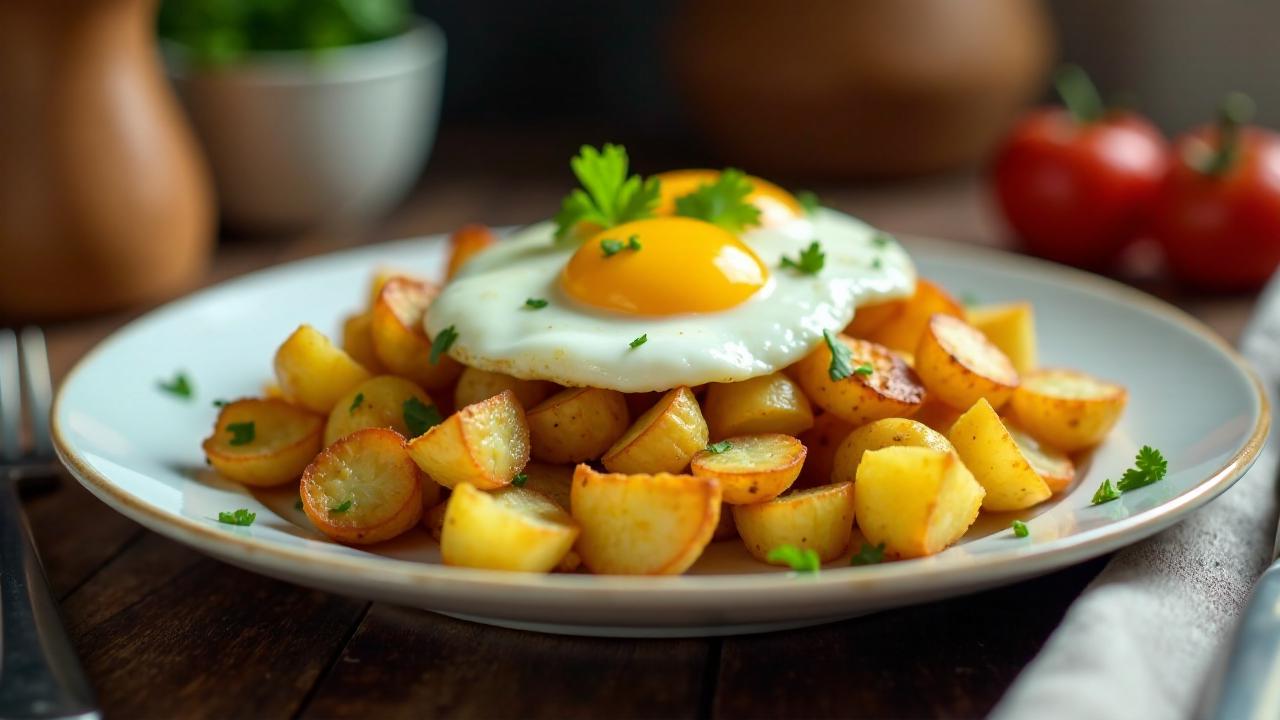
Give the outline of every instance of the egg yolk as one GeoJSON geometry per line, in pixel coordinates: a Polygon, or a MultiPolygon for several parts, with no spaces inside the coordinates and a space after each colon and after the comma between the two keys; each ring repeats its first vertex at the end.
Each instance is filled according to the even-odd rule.
{"type": "MultiPolygon", "coordinates": [[[[761,225],[765,227],[775,226],[804,216],[804,210],[793,195],[775,184],[754,176],[746,176],[755,188],[746,199],[760,209],[761,225]]],[[[656,176],[660,181],[660,198],[656,213],[661,216],[674,215],[676,198],[692,193],[702,185],[714,183],[720,175],[720,171],[700,169],[685,169],[661,173],[656,176]]]]}
{"type": "Polygon", "coordinates": [[[735,235],[720,227],[700,220],[680,217],[660,217],[623,224],[594,235],[577,250],[561,273],[561,287],[571,297],[590,306],[632,314],[653,316],[711,312],[728,309],[745,301],[765,284],[769,272],[756,254],[735,235]]]}

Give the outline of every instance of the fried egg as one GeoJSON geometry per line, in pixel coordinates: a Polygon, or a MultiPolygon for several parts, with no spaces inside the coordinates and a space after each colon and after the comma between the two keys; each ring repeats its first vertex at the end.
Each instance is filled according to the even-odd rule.
{"type": "Polygon", "coordinates": [[[911,295],[917,274],[908,254],[895,242],[863,222],[826,208],[807,216],[795,211],[773,215],[767,224],[736,234],[702,220],[664,216],[631,222],[601,232],[578,244],[556,244],[552,223],[532,225],[470,260],[437,298],[427,314],[426,329],[431,338],[452,325],[456,336],[448,354],[466,365],[523,378],[549,380],[563,385],[606,388],[632,393],[713,382],[734,382],[777,371],[799,360],[823,340],[823,330],[840,331],[850,322],[857,307],[911,295]],[[783,263],[784,256],[794,261],[816,240],[825,256],[821,271],[811,274],[783,263]]]}

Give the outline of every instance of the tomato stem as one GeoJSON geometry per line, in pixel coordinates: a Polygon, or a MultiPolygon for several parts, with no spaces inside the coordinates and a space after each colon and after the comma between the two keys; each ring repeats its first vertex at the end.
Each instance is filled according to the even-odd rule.
{"type": "Polygon", "coordinates": [[[1220,106],[1217,124],[1217,149],[1207,163],[1201,168],[1201,172],[1211,175],[1223,175],[1235,165],[1240,149],[1240,130],[1253,116],[1255,108],[1254,102],[1247,94],[1234,92],[1227,95],[1220,106]]]}
{"type": "Polygon", "coordinates": [[[1067,64],[1060,67],[1055,76],[1055,87],[1067,109],[1078,123],[1091,123],[1099,120],[1103,117],[1105,108],[1096,87],[1087,74],[1079,65],[1067,64]]]}

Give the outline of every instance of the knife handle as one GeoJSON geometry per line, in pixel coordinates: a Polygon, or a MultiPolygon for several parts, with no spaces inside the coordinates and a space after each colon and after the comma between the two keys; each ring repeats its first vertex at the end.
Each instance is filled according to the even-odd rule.
{"type": "Polygon", "coordinates": [[[1226,661],[1216,664],[1216,674],[1209,683],[1199,715],[1206,720],[1273,720],[1280,717],[1280,564],[1270,567],[1258,580],[1239,624],[1226,661]]]}

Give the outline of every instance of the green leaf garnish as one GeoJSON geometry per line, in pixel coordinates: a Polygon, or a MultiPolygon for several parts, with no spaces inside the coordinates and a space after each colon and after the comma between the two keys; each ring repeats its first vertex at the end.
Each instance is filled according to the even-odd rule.
{"type": "Polygon", "coordinates": [[[233,446],[245,445],[251,443],[255,438],[256,432],[255,423],[251,421],[249,422],[232,423],[227,425],[226,429],[232,436],[229,444],[233,446]]]}
{"type": "Polygon", "coordinates": [[[659,182],[655,177],[643,181],[639,175],[628,175],[629,162],[626,151],[621,145],[605,144],[600,152],[590,146],[582,146],[578,155],[569,164],[582,187],[574,190],[563,199],[561,209],[555,217],[557,242],[562,242],[570,238],[573,228],[581,222],[592,223],[606,229],[631,221],[653,217],[659,200],[659,182]]]}
{"type": "Polygon", "coordinates": [[[877,248],[883,248],[895,242],[892,236],[882,231],[877,231],[871,240],[872,245],[877,248]]]}
{"type": "Polygon", "coordinates": [[[821,206],[819,199],[816,194],[811,191],[803,190],[796,193],[795,197],[805,214],[810,216],[816,213],[821,206]]]}
{"type": "Polygon", "coordinates": [[[1167,462],[1159,451],[1145,445],[1138,451],[1135,461],[1135,467],[1127,470],[1116,484],[1116,488],[1122,493],[1137,489],[1158,482],[1164,478],[1167,472],[1167,462]]]}
{"type": "Polygon", "coordinates": [[[518,487],[524,487],[528,480],[528,477],[526,473],[520,472],[511,480],[511,485],[518,487]]]}
{"type": "Polygon", "coordinates": [[[187,375],[179,370],[171,380],[164,380],[158,381],[157,385],[159,389],[176,397],[189,400],[193,397],[194,393],[193,385],[187,375]]]}
{"type": "Polygon", "coordinates": [[[738,233],[760,224],[760,209],[746,199],[754,189],[753,184],[742,171],[728,167],[721,173],[715,182],[700,185],[695,191],[676,199],[676,215],[698,219],[713,223],[731,232],[738,233]]]}
{"type": "Polygon", "coordinates": [[[639,347],[647,342],[647,333],[636,338],[629,343],[630,348],[634,349],[639,347]]]}
{"type": "Polygon", "coordinates": [[[883,542],[874,546],[864,542],[857,553],[851,557],[850,565],[855,566],[878,564],[884,561],[885,546],[883,542]]]}
{"type": "Polygon", "coordinates": [[[364,396],[362,392],[361,393],[357,393],[349,407],[349,414],[354,414],[356,410],[360,407],[364,400],[364,396]]]}
{"type": "Polygon", "coordinates": [[[459,336],[454,325],[450,325],[439,332],[434,339],[431,340],[431,346],[428,360],[431,365],[438,364],[439,359],[442,354],[446,353],[459,336]]]}
{"type": "Polygon", "coordinates": [[[218,522],[226,524],[240,526],[248,526],[252,525],[256,518],[256,514],[246,509],[242,508],[231,512],[219,512],[218,517],[218,522]]]}
{"type": "Polygon", "coordinates": [[[418,437],[431,428],[443,422],[443,418],[437,407],[433,404],[427,405],[416,397],[411,396],[402,403],[402,414],[405,425],[408,429],[411,437],[418,437]]]}
{"type": "Polygon", "coordinates": [[[608,258],[624,250],[639,251],[642,247],[637,235],[631,235],[625,243],[615,239],[601,239],[601,248],[604,257],[608,258]]]}
{"type": "Polygon", "coordinates": [[[727,451],[733,447],[732,443],[728,440],[723,440],[718,442],[707,445],[706,450],[713,454],[720,454],[727,451]]]}
{"type": "Polygon", "coordinates": [[[839,381],[849,377],[855,372],[851,363],[852,359],[852,351],[841,342],[828,330],[824,330],[823,335],[831,354],[831,358],[829,366],[829,377],[834,381],[839,381]]]}
{"type": "Polygon", "coordinates": [[[852,374],[865,377],[874,374],[874,369],[872,365],[868,363],[864,363],[853,369],[852,374]]]}
{"type": "Polygon", "coordinates": [[[216,399],[212,401],[212,406],[218,408],[225,407],[228,403],[228,401],[223,399],[216,399]]]}
{"type": "Polygon", "coordinates": [[[883,262],[880,257],[874,257],[871,263],[871,267],[878,270],[882,268],[883,262]]]}
{"type": "Polygon", "coordinates": [[[781,545],[770,550],[766,556],[766,560],[771,563],[785,563],[795,572],[816,574],[820,571],[821,565],[820,557],[817,552],[811,548],[798,548],[792,545],[781,545]]]}
{"type": "Polygon", "coordinates": [[[348,499],[338,505],[328,509],[329,514],[341,514],[350,510],[353,504],[353,499],[348,499]]]}
{"type": "Polygon", "coordinates": [[[1018,520],[1014,520],[1011,525],[1015,536],[1019,538],[1024,538],[1029,536],[1029,529],[1023,521],[1018,520]]]}
{"type": "Polygon", "coordinates": [[[548,300],[540,298],[528,298],[525,302],[525,307],[531,309],[541,309],[547,307],[549,303],[548,300]]]}
{"type": "Polygon", "coordinates": [[[799,253],[798,260],[794,260],[786,256],[781,257],[780,267],[794,269],[802,273],[813,275],[821,271],[825,263],[825,256],[818,241],[814,241],[799,253]]]}
{"type": "Polygon", "coordinates": [[[1114,486],[1110,479],[1105,479],[1093,496],[1091,502],[1092,505],[1097,505],[1112,501],[1120,498],[1120,493],[1114,486]]]}

